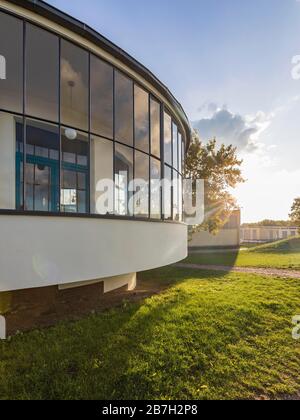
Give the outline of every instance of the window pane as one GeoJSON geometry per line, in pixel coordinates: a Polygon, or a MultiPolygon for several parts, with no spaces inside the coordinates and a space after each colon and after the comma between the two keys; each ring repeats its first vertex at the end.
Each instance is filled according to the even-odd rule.
{"type": "Polygon", "coordinates": [[[178,161],[179,167],[178,169],[181,174],[182,172],[182,137],[181,133],[178,133],[178,161]]]}
{"type": "Polygon", "coordinates": [[[115,213],[118,215],[122,215],[124,216],[129,214],[129,210],[128,206],[131,195],[129,191],[129,184],[133,178],[133,149],[117,144],[115,146],[115,213]]]}
{"type": "Polygon", "coordinates": [[[133,146],[133,84],[131,80],[117,71],[115,73],[115,131],[116,140],[122,143],[124,143],[130,146],[133,146]]]}
{"type": "Polygon", "coordinates": [[[151,158],[151,218],[156,219],[161,219],[161,163],[158,159],[151,158]]]}
{"type": "Polygon", "coordinates": [[[58,121],[59,80],[59,44],[58,37],[46,31],[29,24],[27,24],[26,49],[26,113],[41,118],[54,121],[58,121]]]}
{"type": "Polygon", "coordinates": [[[113,68],[109,65],[94,56],[91,56],[91,131],[105,137],[113,138],[113,68]]]}
{"type": "Polygon", "coordinates": [[[165,165],[164,174],[163,198],[164,202],[164,218],[168,220],[172,219],[172,169],[165,165]]]}
{"type": "Polygon", "coordinates": [[[164,115],[164,162],[172,166],[172,122],[171,118],[169,114],[165,112],[164,115]]]}
{"type": "Polygon", "coordinates": [[[135,147],[140,150],[145,151],[143,152],[149,153],[149,94],[143,89],[135,85],[135,102],[134,100],[135,106],[135,147]]]}
{"type": "Polygon", "coordinates": [[[185,169],[185,156],[186,158],[185,143],[183,138],[182,140],[182,149],[181,147],[182,153],[182,171],[181,171],[184,175],[185,169]]]}
{"type": "Polygon", "coordinates": [[[173,123],[172,125],[172,129],[173,147],[173,166],[177,171],[178,169],[178,130],[177,125],[173,123]]]}
{"type": "Polygon", "coordinates": [[[67,128],[62,128],[61,132],[62,152],[62,161],[61,166],[62,174],[61,179],[62,183],[61,192],[61,211],[69,213],[87,213],[89,209],[89,169],[89,141],[88,136],[75,130],[71,130],[67,128]]]}
{"type": "Polygon", "coordinates": [[[183,219],[183,181],[182,176],[179,175],[179,201],[178,205],[179,211],[179,221],[182,221],[183,219]]]}
{"type": "Polygon", "coordinates": [[[179,221],[179,181],[177,172],[173,170],[173,220],[179,221]]]}
{"type": "Polygon", "coordinates": [[[0,108],[19,113],[22,113],[23,109],[23,22],[15,18],[0,12],[0,108]]]}
{"type": "Polygon", "coordinates": [[[89,96],[88,91],[88,53],[82,49],[66,41],[62,40],[61,49],[62,47],[61,68],[61,112],[62,122],[67,125],[88,130],[88,100],[89,96]]]}
{"type": "Polygon", "coordinates": [[[161,108],[160,103],[153,99],[152,98],[150,103],[151,109],[151,154],[160,157],[160,148],[161,128],[160,116],[161,108]]]}
{"type": "Polygon", "coordinates": [[[0,112],[0,209],[12,210],[21,208],[22,204],[21,200],[23,185],[23,119],[10,114],[0,112]],[[18,169],[18,173],[16,173],[16,165],[18,169]]]}
{"type": "Polygon", "coordinates": [[[36,211],[55,212],[59,211],[59,165],[58,154],[56,160],[49,152],[54,150],[59,151],[59,130],[57,126],[44,123],[32,120],[26,120],[26,150],[25,183],[25,210],[36,211]]]}
{"type": "Polygon", "coordinates": [[[136,151],[135,154],[135,193],[137,193],[136,198],[134,203],[135,215],[141,217],[149,217],[149,155],[136,151]]]}
{"type": "Polygon", "coordinates": [[[113,189],[106,191],[106,186],[103,190],[103,186],[98,183],[104,180],[111,180],[113,183],[113,142],[92,135],[91,140],[91,212],[95,214],[112,214],[114,209],[114,203],[113,201],[114,193],[113,189]],[[103,201],[103,194],[108,195],[107,200],[103,201]]]}

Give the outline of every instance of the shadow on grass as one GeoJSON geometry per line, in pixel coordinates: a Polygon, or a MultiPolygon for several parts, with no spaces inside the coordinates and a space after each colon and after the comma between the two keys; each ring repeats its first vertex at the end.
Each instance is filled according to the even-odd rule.
{"type": "Polygon", "coordinates": [[[250,253],[268,253],[273,254],[271,253],[289,254],[300,253],[300,237],[296,237],[296,238],[289,239],[258,246],[248,251],[250,253]]]}
{"type": "MultiPolygon", "coordinates": [[[[1,376],[0,381],[0,399],[7,399],[115,399],[125,399],[148,398],[157,394],[157,379],[150,372],[147,366],[150,360],[153,369],[156,357],[160,355],[161,363],[167,367],[170,362],[170,353],[155,346],[151,349],[151,342],[159,338],[164,341],[164,328],[169,325],[171,314],[176,312],[179,306],[188,307],[190,294],[176,288],[189,278],[195,278],[195,272],[187,270],[183,271],[168,267],[164,269],[143,273],[140,277],[140,287],[145,298],[145,290],[149,290],[150,299],[130,302],[129,296],[119,307],[96,315],[92,315],[75,322],[66,322],[45,330],[38,330],[14,337],[11,341],[0,343],[1,376]],[[143,346],[147,347],[147,361],[143,359],[143,346]],[[161,293],[158,299],[152,300],[150,295],[161,293]],[[136,357],[140,363],[136,365],[136,357]]],[[[174,381],[170,377],[170,386],[174,381]]]]}
{"type": "Polygon", "coordinates": [[[187,264],[193,264],[200,265],[205,267],[212,266],[221,266],[224,268],[224,272],[230,272],[231,270],[236,264],[240,251],[240,250],[237,249],[233,250],[224,250],[224,252],[219,251],[206,253],[191,253],[186,260],[182,261],[182,263],[187,264]]]}

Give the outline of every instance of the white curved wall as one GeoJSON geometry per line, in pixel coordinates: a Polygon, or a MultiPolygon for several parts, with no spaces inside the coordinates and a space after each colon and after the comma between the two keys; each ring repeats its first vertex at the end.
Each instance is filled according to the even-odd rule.
{"type": "Polygon", "coordinates": [[[177,262],[187,257],[187,227],[182,224],[145,222],[121,220],[96,219],[65,217],[44,217],[0,215],[0,292],[86,281],[116,276],[156,268],[177,262]]]}

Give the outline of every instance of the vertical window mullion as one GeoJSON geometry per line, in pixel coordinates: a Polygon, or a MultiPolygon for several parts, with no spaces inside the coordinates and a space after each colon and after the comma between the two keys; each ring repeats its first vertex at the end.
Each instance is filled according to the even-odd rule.
{"type": "MultiPolygon", "coordinates": [[[[165,177],[165,166],[164,168],[165,162],[165,153],[164,132],[164,107],[165,109],[164,104],[162,104],[161,109],[160,115],[161,125],[160,144],[161,156],[161,181],[164,181],[165,177]]],[[[164,189],[164,185],[162,184],[160,188],[161,190],[161,217],[163,221],[165,218],[165,209],[164,204],[165,198],[164,189]]]]}
{"type": "Polygon", "coordinates": [[[27,131],[26,127],[27,123],[25,117],[24,118],[25,112],[25,106],[26,84],[26,24],[24,19],[23,22],[23,193],[23,209],[25,212],[26,208],[26,200],[25,202],[26,196],[26,168],[27,152],[26,147],[27,131]]]}
{"type": "Polygon", "coordinates": [[[58,188],[58,208],[59,214],[62,210],[61,200],[62,182],[62,138],[61,117],[61,37],[59,37],[59,87],[58,85],[59,93],[58,95],[59,99],[58,109],[59,115],[58,117],[59,119],[58,125],[59,129],[59,158],[58,171],[59,169],[58,180],[59,183],[58,188]]]}
{"type": "Polygon", "coordinates": [[[148,187],[148,218],[151,219],[151,202],[152,190],[151,167],[151,158],[150,158],[152,150],[151,133],[151,96],[149,93],[148,98],[148,113],[149,133],[149,157],[148,155],[149,163],[149,168],[148,187]]]}
{"type": "Polygon", "coordinates": [[[115,161],[116,147],[115,139],[116,141],[116,100],[115,96],[116,94],[115,83],[116,71],[114,67],[113,70],[113,187],[114,185],[113,192],[113,214],[116,214],[116,175],[115,171],[116,167],[115,161]]]}
{"type": "Polygon", "coordinates": [[[87,174],[88,178],[87,182],[88,190],[86,193],[87,213],[91,215],[91,196],[90,192],[91,188],[91,139],[90,133],[91,131],[91,55],[89,52],[88,57],[88,132],[89,130],[88,139],[88,169],[87,174]]]}

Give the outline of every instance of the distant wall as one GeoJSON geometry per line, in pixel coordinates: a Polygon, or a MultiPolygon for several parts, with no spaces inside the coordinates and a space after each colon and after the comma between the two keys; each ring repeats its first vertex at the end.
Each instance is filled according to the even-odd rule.
{"type": "Polygon", "coordinates": [[[225,230],[221,230],[217,235],[213,235],[206,231],[202,231],[198,232],[193,235],[192,240],[189,244],[189,248],[220,247],[238,247],[240,243],[239,229],[227,229],[225,230]]]}
{"type": "Polygon", "coordinates": [[[241,227],[241,240],[244,242],[271,242],[279,240],[297,236],[298,232],[298,227],[284,227],[260,226],[255,227],[241,227]]]}

